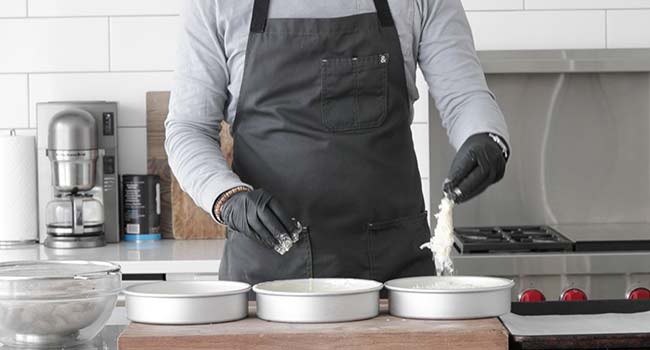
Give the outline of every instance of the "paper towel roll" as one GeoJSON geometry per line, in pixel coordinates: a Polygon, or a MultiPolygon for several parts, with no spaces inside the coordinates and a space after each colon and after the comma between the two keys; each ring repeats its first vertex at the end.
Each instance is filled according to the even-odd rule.
{"type": "Polygon", "coordinates": [[[36,241],[38,236],[38,224],[36,157],[35,138],[30,136],[19,136],[1,135],[0,140],[0,242],[7,243],[25,241],[36,241]]]}

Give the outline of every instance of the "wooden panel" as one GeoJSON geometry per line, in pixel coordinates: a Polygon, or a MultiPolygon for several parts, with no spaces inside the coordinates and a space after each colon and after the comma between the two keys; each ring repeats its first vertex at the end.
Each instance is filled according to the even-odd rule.
{"type": "Polygon", "coordinates": [[[225,227],[217,224],[208,213],[197,207],[193,200],[185,193],[181,189],[178,181],[174,178],[172,181],[171,195],[172,205],[172,218],[174,237],[176,239],[223,239],[226,235],[225,227]]]}
{"type": "MultiPolygon", "coordinates": [[[[167,155],[164,149],[165,134],[164,123],[167,116],[170,92],[147,92],[147,126],[148,172],[161,176],[161,231],[164,238],[192,239],[225,238],[225,228],[216,224],[208,213],[199,208],[187,194],[183,192],[170,170],[167,161],[167,155]]],[[[232,157],[232,139],[229,132],[229,128],[226,123],[222,123],[221,139],[222,143],[222,150],[231,165],[232,157]]]]}
{"type": "Polygon", "coordinates": [[[475,350],[504,350],[508,348],[508,333],[498,319],[467,320],[455,321],[431,321],[403,319],[384,314],[370,320],[354,322],[322,324],[291,324],[267,322],[253,317],[240,321],[220,324],[181,326],[162,326],[131,323],[118,340],[119,350],[190,349],[260,349],[273,350],[296,349],[387,349],[439,350],[452,349],[475,350]]]}
{"type": "Polygon", "coordinates": [[[146,100],[147,116],[146,120],[147,126],[147,151],[148,173],[155,174],[160,176],[161,204],[161,212],[160,225],[161,233],[164,238],[173,238],[171,208],[171,172],[168,165],[167,156],[164,150],[164,120],[166,117],[168,108],[165,104],[165,101],[169,101],[170,92],[150,92],[146,94],[146,100]]]}

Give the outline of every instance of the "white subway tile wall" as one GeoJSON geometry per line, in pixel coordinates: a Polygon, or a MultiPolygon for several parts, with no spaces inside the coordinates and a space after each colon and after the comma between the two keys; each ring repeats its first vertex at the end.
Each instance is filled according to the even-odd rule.
{"type": "Polygon", "coordinates": [[[633,48],[641,46],[646,47],[650,47],[650,9],[648,10],[617,10],[608,12],[608,25],[607,29],[608,35],[608,46],[614,48],[633,48]]]}
{"type": "Polygon", "coordinates": [[[462,4],[466,10],[470,11],[491,10],[491,11],[498,10],[522,10],[524,7],[524,0],[462,0],[462,4]]]}
{"type": "Polygon", "coordinates": [[[414,123],[411,128],[412,132],[415,149],[416,154],[418,162],[420,175],[423,178],[429,178],[429,129],[428,124],[420,123],[414,123]]]}
{"type": "Polygon", "coordinates": [[[28,78],[26,74],[5,74],[0,76],[0,128],[29,128],[28,107],[28,78]]]}
{"type": "Polygon", "coordinates": [[[417,70],[416,83],[420,98],[415,102],[414,109],[414,117],[412,127],[411,127],[416,154],[418,161],[419,172],[422,179],[422,186],[426,209],[429,211],[430,204],[429,178],[430,159],[429,158],[429,102],[428,87],[420,70],[417,70]]]}
{"type": "Polygon", "coordinates": [[[174,70],[175,45],[178,25],[178,17],[173,15],[168,17],[115,17],[110,19],[110,65],[112,71],[174,70]]]}
{"type": "Polygon", "coordinates": [[[477,49],[490,50],[506,50],[515,47],[521,49],[534,49],[573,48],[584,49],[605,47],[606,37],[605,13],[601,11],[513,11],[509,12],[476,12],[468,14],[471,23],[477,49]]]}
{"type": "Polygon", "coordinates": [[[180,11],[181,0],[29,0],[29,16],[108,16],[131,15],[177,15],[180,11]]]}
{"type": "Polygon", "coordinates": [[[36,127],[36,118],[35,103],[47,101],[94,100],[118,101],[118,127],[146,127],[146,102],[145,95],[147,91],[167,91],[171,89],[172,72],[105,72],[103,73],[76,73],[54,74],[31,74],[29,82],[31,107],[29,111],[30,127],[36,127]]]}
{"type": "Polygon", "coordinates": [[[2,0],[0,3],[0,17],[22,17],[26,16],[27,12],[27,0],[2,0]]]}
{"type": "Polygon", "coordinates": [[[431,213],[431,208],[436,208],[437,204],[431,205],[431,198],[430,194],[431,192],[429,189],[430,183],[429,179],[422,179],[422,183],[423,195],[425,203],[425,210],[428,212],[429,216],[429,221],[430,223],[431,213]]]}
{"type": "Polygon", "coordinates": [[[650,8],[650,0],[526,0],[526,9],[534,10],[539,9],[558,9],[562,10],[566,9],[570,10],[575,9],[627,9],[650,8]]]}
{"type": "MultiPolygon", "coordinates": [[[[171,86],[176,30],[181,2],[187,0],[0,0],[0,128],[0,135],[10,128],[17,128],[19,134],[35,134],[35,103],[52,100],[111,100],[119,102],[120,171],[125,174],[146,172],[145,109],[145,92],[150,91],[170,90],[171,86]]],[[[512,49],[606,48],[650,47],[650,0],[462,0],[473,28],[477,48],[481,50],[512,49]]],[[[416,104],[413,132],[425,193],[428,199],[429,187],[429,174],[428,126],[429,106],[426,84],[419,74],[418,82],[421,98],[416,104]]]]}
{"type": "Polygon", "coordinates": [[[100,17],[92,18],[13,18],[0,20],[0,47],[3,51],[0,55],[0,72],[49,72],[72,71],[106,71],[108,67],[108,19],[100,17]]]}

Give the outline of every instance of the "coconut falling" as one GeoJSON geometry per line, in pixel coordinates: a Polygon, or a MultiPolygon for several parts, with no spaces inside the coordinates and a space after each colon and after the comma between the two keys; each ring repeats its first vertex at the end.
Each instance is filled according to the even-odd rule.
{"type": "Polygon", "coordinates": [[[453,212],[454,202],[445,195],[439,206],[439,211],[435,216],[437,223],[430,241],[422,245],[420,249],[428,248],[432,251],[435,264],[436,272],[438,276],[449,275],[453,275],[454,270],[453,263],[451,259],[451,253],[453,245],[453,212]]]}

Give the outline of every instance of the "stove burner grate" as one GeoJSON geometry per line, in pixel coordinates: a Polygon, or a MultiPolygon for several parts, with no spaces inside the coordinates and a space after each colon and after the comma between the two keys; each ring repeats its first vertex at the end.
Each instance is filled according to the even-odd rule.
{"type": "Polygon", "coordinates": [[[548,252],[569,251],[573,251],[573,243],[561,234],[549,226],[501,226],[497,227],[463,227],[455,229],[455,245],[462,254],[471,253],[506,252],[548,252]]]}

